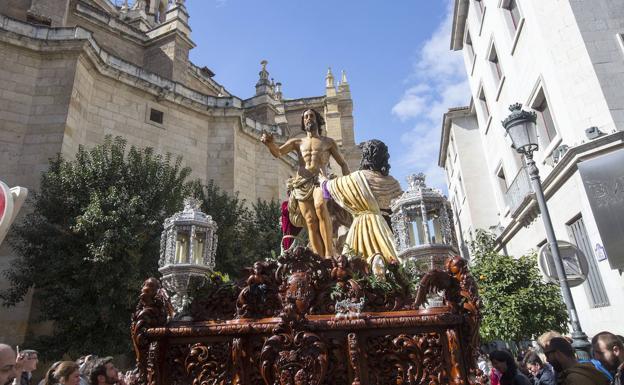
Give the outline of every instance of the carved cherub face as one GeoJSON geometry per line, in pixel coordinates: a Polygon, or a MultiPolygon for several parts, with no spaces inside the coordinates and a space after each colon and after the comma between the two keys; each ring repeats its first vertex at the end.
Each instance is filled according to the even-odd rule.
{"type": "Polygon", "coordinates": [[[142,289],[143,293],[148,294],[154,294],[159,290],[160,286],[157,280],[153,278],[150,278],[145,281],[142,289]]]}

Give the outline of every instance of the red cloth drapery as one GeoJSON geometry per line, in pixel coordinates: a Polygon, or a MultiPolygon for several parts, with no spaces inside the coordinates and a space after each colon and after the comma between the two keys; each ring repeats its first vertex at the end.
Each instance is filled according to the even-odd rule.
{"type": "Polygon", "coordinates": [[[291,246],[293,242],[293,237],[287,237],[288,235],[293,236],[298,235],[302,228],[294,226],[291,222],[289,218],[288,201],[284,201],[281,205],[281,227],[283,235],[282,242],[282,248],[285,250],[291,246]]]}

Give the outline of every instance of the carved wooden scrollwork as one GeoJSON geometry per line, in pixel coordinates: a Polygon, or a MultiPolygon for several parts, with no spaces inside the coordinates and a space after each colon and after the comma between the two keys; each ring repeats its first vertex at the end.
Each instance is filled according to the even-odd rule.
{"type": "Polygon", "coordinates": [[[445,356],[440,334],[436,333],[428,333],[420,337],[419,344],[420,344],[420,348],[423,352],[423,365],[425,368],[425,372],[428,379],[428,384],[446,384],[448,381],[448,372],[445,363],[445,356]]]}
{"type": "Polygon", "coordinates": [[[156,385],[158,382],[158,373],[159,349],[158,342],[150,342],[149,346],[146,363],[146,385],[156,385]]]}
{"type": "Polygon", "coordinates": [[[233,374],[233,367],[230,353],[232,346],[231,342],[227,341],[216,341],[208,344],[198,343],[193,345],[185,361],[186,371],[193,379],[193,385],[227,384],[232,382],[233,374]]]}
{"type": "Polygon", "coordinates": [[[308,248],[299,247],[292,251],[285,253],[278,258],[279,266],[275,273],[275,278],[279,285],[279,294],[282,305],[282,311],[280,316],[289,322],[299,322],[303,320],[306,314],[312,314],[328,307],[326,301],[328,297],[324,294],[331,288],[331,270],[333,265],[331,260],[322,258],[315,254],[308,248]]]}
{"type": "Polygon", "coordinates": [[[414,304],[415,309],[426,303],[426,294],[444,290],[444,302],[451,307],[452,311],[460,313],[464,319],[462,326],[461,341],[464,362],[472,376],[476,376],[478,370],[476,362],[480,345],[479,329],[481,321],[481,310],[482,304],[476,283],[468,271],[468,264],[466,260],[458,256],[447,259],[445,265],[445,271],[433,270],[427,273],[421,280],[414,304]]]}
{"type": "Polygon", "coordinates": [[[369,384],[399,384],[422,385],[437,385],[445,383],[444,358],[438,332],[421,335],[407,335],[403,334],[396,336],[386,335],[371,337],[367,341],[369,384]]]}
{"type": "Polygon", "coordinates": [[[248,340],[247,345],[247,351],[249,354],[246,361],[249,369],[248,374],[248,385],[265,385],[264,379],[262,377],[261,370],[262,362],[260,358],[265,339],[267,338],[255,336],[248,340]]]}
{"type": "Polygon", "coordinates": [[[173,385],[191,385],[192,380],[186,371],[185,364],[185,360],[190,351],[190,345],[186,344],[182,345],[177,345],[169,346],[166,350],[165,360],[168,371],[168,376],[167,383],[173,385]]]}
{"type": "Polygon", "coordinates": [[[326,344],[318,335],[308,332],[299,332],[295,334],[285,333],[272,336],[265,342],[260,356],[261,362],[261,373],[266,385],[320,385],[325,378],[328,364],[328,352],[326,344]]]}
{"type": "Polygon", "coordinates": [[[136,309],[132,316],[131,329],[131,336],[136,357],[137,373],[137,381],[142,384],[156,384],[154,362],[157,359],[156,354],[156,348],[146,336],[147,329],[166,325],[168,316],[172,315],[173,311],[170,302],[159,281],[155,278],[149,278],[144,282],[136,309]]]}
{"type": "Polygon", "coordinates": [[[327,373],[322,383],[324,385],[352,385],[349,379],[348,361],[344,338],[335,338],[331,337],[327,338],[328,356],[328,364],[327,373]]]}
{"type": "Polygon", "coordinates": [[[349,353],[349,360],[351,368],[353,375],[353,380],[351,385],[361,385],[361,353],[358,340],[356,333],[349,333],[347,342],[349,353]]]}
{"type": "Polygon", "coordinates": [[[388,264],[384,282],[378,281],[354,260],[343,256],[332,260],[321,258],[307,249],[299,248],[282,254],[277,262],[257,262],[246,280],[235,283],[212,280],[194,290],[192,310],[194,321],[176,320],[169,323],[170,304],[158,281],[152,278],[145,282],[132,321],[132,339],[137,357],[136,380],[130,385],[304,385],[367,385],[371,384],[454,385],[477,385],[476,353],[479,346],[480,301],[475,283],[468,271],[466,262],[459,257],[449,259],[443,270],[433,270],[422,278],[414,301],[398,265],[388,264]],[[426,302],[427,294],[441,292],[446,306],[418,309],[426,302]],[[337,308],[359,305],[356,316],[342,317],[337,308]]]}
{"type": "Polygon", "coordinates": [[[237,318],[259,318],[273,316],[279,314],[280,304],[278,293],[278,285],[274,277],[274,273],[277,266],[275,263],[265,262],[255,262],[253,268],[252,272],[246,280],[246,285],[241,291],[236,301],[236,314],[237,318]]]}

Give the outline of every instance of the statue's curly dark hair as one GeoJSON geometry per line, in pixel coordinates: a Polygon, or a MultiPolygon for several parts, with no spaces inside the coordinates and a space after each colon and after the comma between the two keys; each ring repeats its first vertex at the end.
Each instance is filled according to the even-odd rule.
{"type": "Polygon", "coordinates": [[[305,131],[304,116],[305,112],[310,111],[314,113],[318,128],[319,134],[320,135],[323,131],[322,127],[325,125],[325,121],[321,114],[317,111],[315,109],[309,108],[304,111],[301,116],[301,127],[302,131],[305,131]]]}
{"type": "Polygon", "coordinates": [[[368,170],[377,171],[385,176],[389,175],[390,166],[389,161],[390,156],[386,144],[379,140],[374,139],[362,143],[358,146],[362,149],[362,156],[360,164],[360,170],[368,170]]]}

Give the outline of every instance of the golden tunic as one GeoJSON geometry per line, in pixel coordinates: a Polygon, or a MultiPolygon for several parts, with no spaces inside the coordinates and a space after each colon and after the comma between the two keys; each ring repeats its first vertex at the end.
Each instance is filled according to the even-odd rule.
{"type": "Polygon", "coordinates": [[[335,201],[353,215],[354,219],[346,238],[345,249],[351,248],[356,253],[363,256],[370,264],[372,256],[378,253],[382,254],[386,262],[397,261],[397,253],[392,232],[382,215],[379,206],[366,178],[366,171],[359,170],[349,175],[327,181],[326,187],[335,201]]]}

